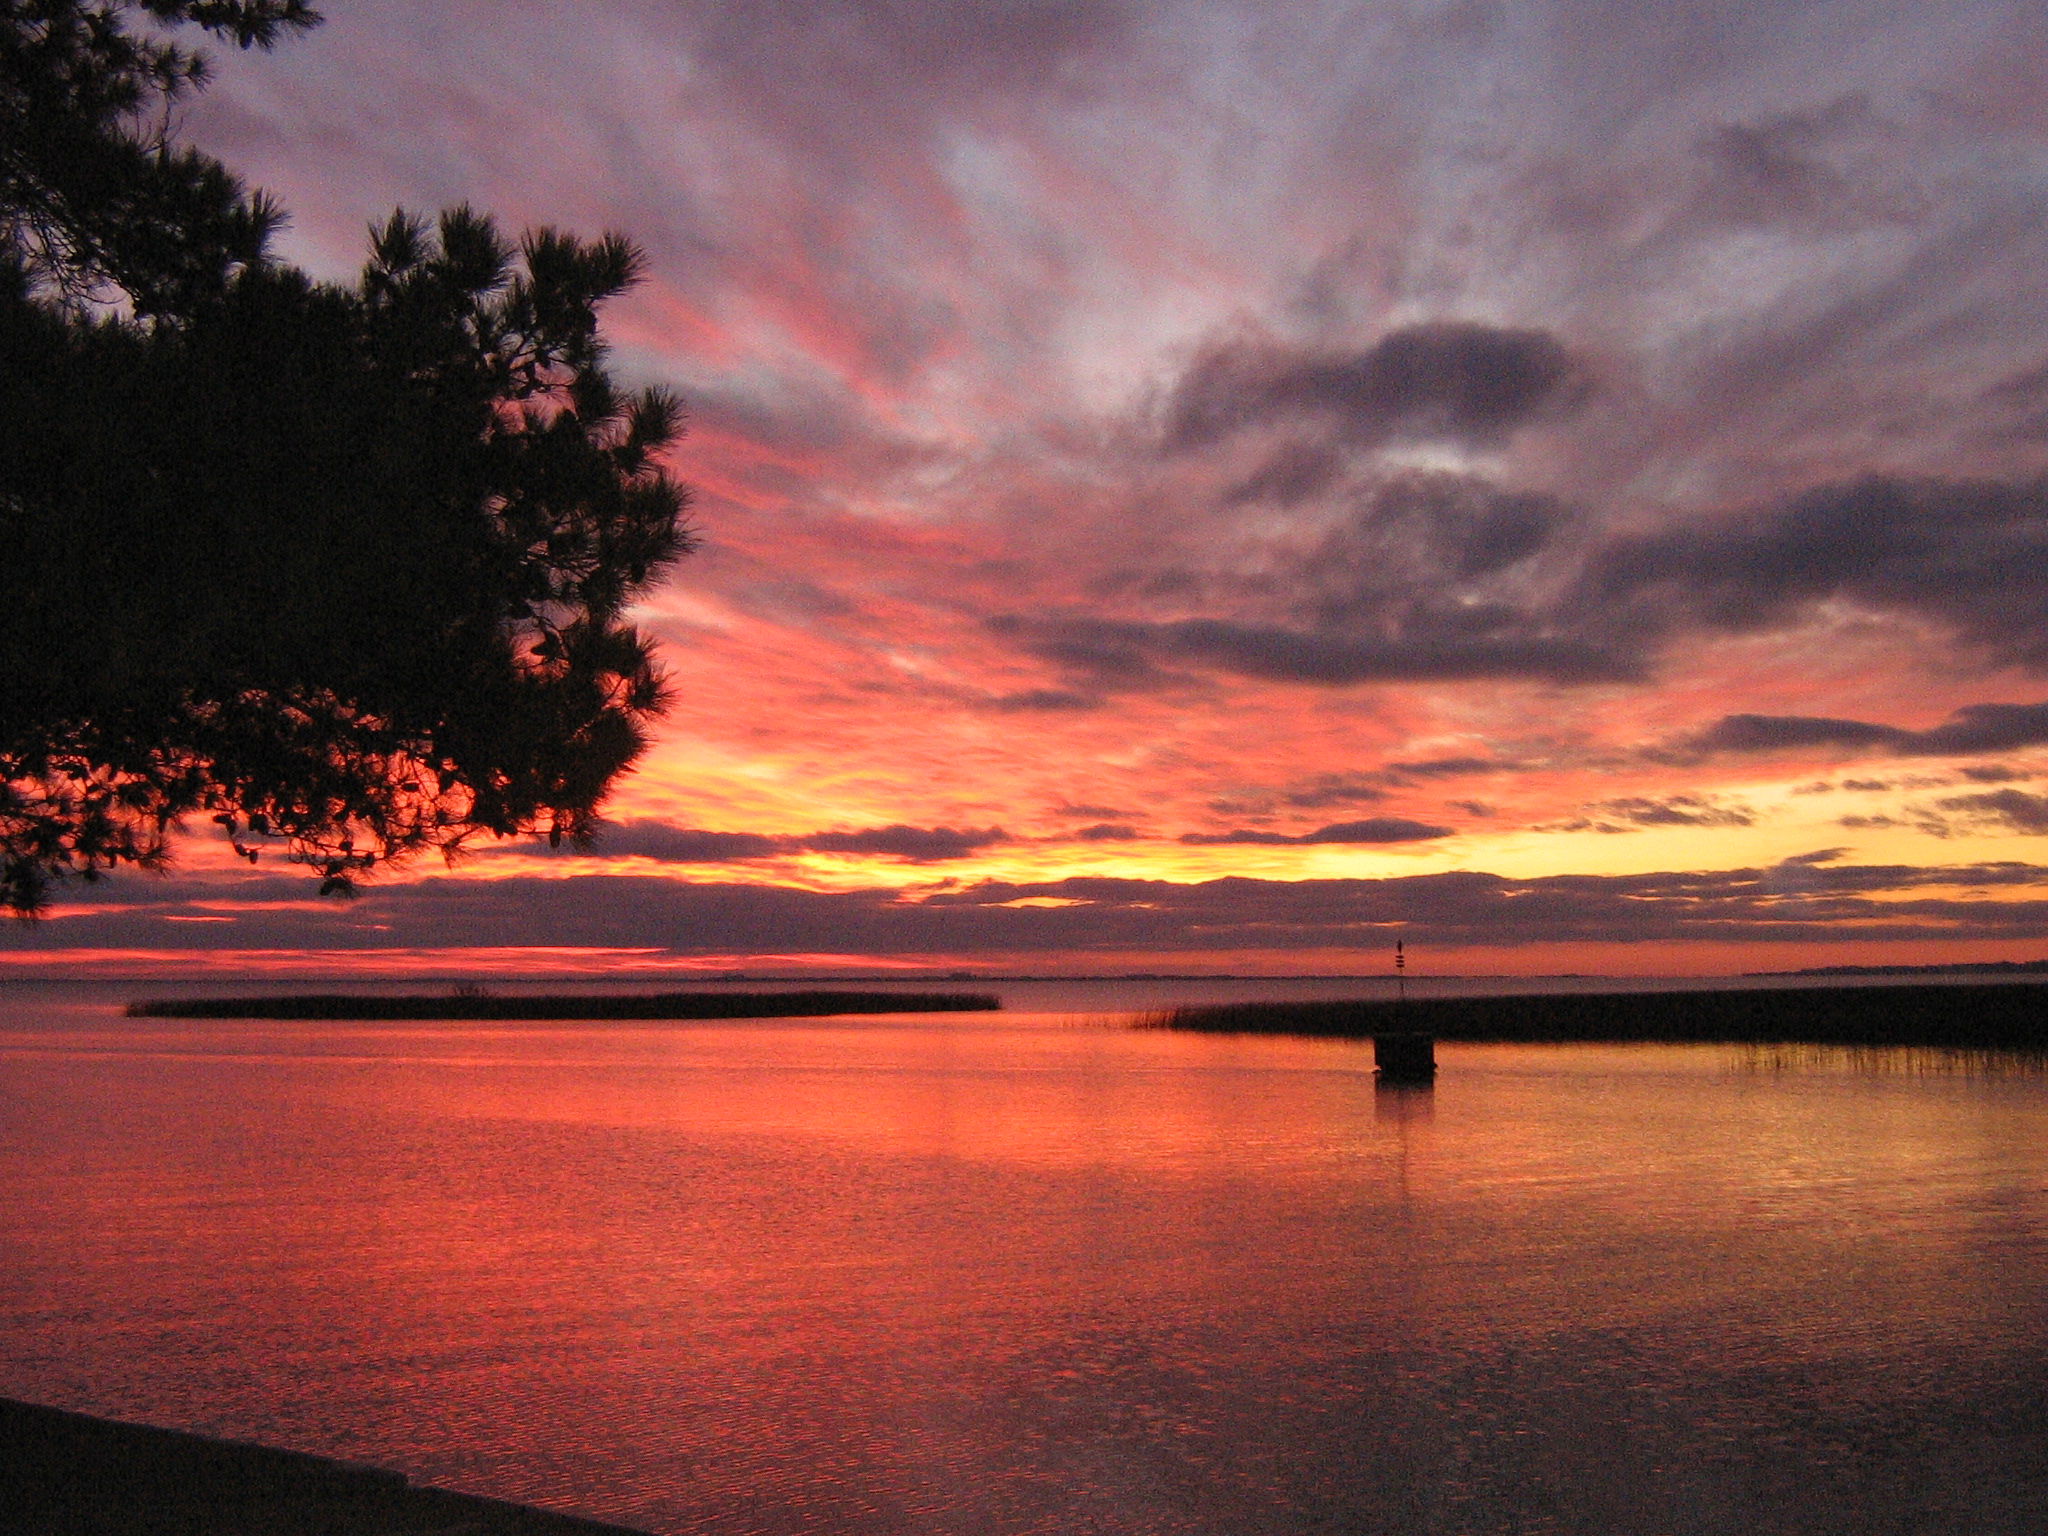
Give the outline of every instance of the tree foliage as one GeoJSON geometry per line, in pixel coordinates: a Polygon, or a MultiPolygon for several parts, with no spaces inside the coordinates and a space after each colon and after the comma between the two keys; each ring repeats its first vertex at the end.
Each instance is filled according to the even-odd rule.
{"type": "Polygon", "coordinates": [[[267,254],[278,211],[205,155],[167,142],[168,106],[203,79],[204,63],[164,30],[183,22],[255,47],[319,20],[300,0],[0,0],[0,601],[0,890],[18,913],[37,909],[54,877],[164,862],[169,832],[194,816],[218,821],[249,859],[275,845],[341,892],[364,867],[423,848],[452,853],[477,833],[587,839],[605,791],[638,754],[666,693],[647,641],[621,615],[660,569],[688,549],[683,492],[659,460],[680,429],[679,405],[662,391],[622,392],[609,377],[596,312],[639,276],[640,255],[617,235],[590,242],[543,228],[515,244],[467,206],[428,220],[401,213],[372,231],[369,262],[354,284],[319,284],[267,254]]]}

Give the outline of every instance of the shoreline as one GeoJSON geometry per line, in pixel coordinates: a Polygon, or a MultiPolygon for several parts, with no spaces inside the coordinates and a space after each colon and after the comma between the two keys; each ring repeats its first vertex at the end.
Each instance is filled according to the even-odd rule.
{"type": "Polygon", "coordinates": [[[708,1020],[819,1017],[845,1014],[998,1011],[1001,1001],[989,993],[893,993],[811,990],[773,993],[556,994],[527,995],[460,992],[449,994],[298,994],[264,997],[143,1000],[126,1005],[128,1017],[291,1020],[426,1020],[443,1021],[708,1020]]]}
{"type": "Polygon", "coordinates": [[[1140,1027],[1214,1033],[1285,1034],[1330,1038],[1366,1038],[1377,1034],[1420,1033],[1448,1041],[1511,1043],[1742,1043],[1948,1047],[1979,1049],[2048,1050],[2048,983],[1989,982],[1841,987],[1755,988],[1707,991],[1553,994],[1397,1000],[1371,999],[1187,1006],[1148,1016],[1140,1027]]]}
{"type": "Polygon", "coordinates": [[[8,1512],[0,1517],[0,1529],[28,1536],[453,1536],[648,1536],[637,1529],[414,1483],[400,1473],[311,1454],[111,1419],[0,1397],[0,1466],[5,1466],[8,1512]]]}
{"type": "MultiPolygon", "coordinates": [[[[672,987],[873,988],[898,986],[923,990],[962,985],[981,987],[1006,983],[1071,985],[1139,982],[1392,984],[1394,973],[1381,969],[1297,972],[1221,971],[1085,971],[1081,972],[924,970],[915,968],[882,972],[825,970],[814,972],[763,970],[651,971],[622,978],[635,984],[672,987]]],[[[2048,958],[2030,960],[1816,966],[1793,969],[1692,972],[1576,971],[1417,971],[1418,979],[1453,983],[1496,982],[1535,985],[1552,981],[1638,986],[1641,990],[1685,990],[1777,981],[1880,979],[1986,981],[2048,977],[2048,958]]],[[[18,971],[0,975],[0,985],[112,985],[187,984],[339,986],[600,986],[619,982],[618,969],[556,970],[541,966],[529,970],[315,971],[268,973],[258,970],[212,972],[204,979],[149,970],[18,971]]]]}

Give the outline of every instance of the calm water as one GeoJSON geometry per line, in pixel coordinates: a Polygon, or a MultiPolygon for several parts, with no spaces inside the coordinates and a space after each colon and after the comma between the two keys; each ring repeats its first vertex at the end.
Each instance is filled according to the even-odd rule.
{"type": "Polygon", "coordinates": [[[1434,1091],[1376,1090],[1367,1046],[1137,1033],[1074,1012],[670,1026],[175,1024],[119,1018],[111,1004],[151,987],[0,989],[0,1394],[384,1463],[423,1479],[679,1533],[1211,1533],[2023,1533],[2048,1531],[2048,1079],[2036,1063],[1933,1055],[1676,1047],[1443,1047],[1434,1091]]]}

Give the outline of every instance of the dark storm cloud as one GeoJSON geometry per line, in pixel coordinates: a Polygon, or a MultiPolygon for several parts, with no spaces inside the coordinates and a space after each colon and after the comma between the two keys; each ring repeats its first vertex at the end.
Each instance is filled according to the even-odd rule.
{"type": "MultiPolygon", "coordinates": [[[[1678,755],[1756,754],[1817,749],[1880,753],[1902,757],[1960,756],[2013,750],[2048,744],[2048,703],[2028,705],[1982,704],[1959,707],[1943,725],[1917,731],[1877,723],[1827,717],[1732,714],[1677,745],[1678,755]]],[[[2004,770],[1994,764],[1962,771],[1970,775],[2004,770]]]]}
{"type": "Polygon", "coordinates": [[[1184,844],[1202,846],[1244,844],[1250,845],[1293,846],[1336,844],[1385,844],[1431,840],[1453,835],[1454,829],[1397,817],[1376,817],[1355,821],[1331,824],[1307,833],[1296,835],[1241,829],[1219,834],[1186,833],[1179,840],[1184,844]]]}
{"type": "Polygon", "coordinates": [[[1938,622],[1997,660],[2048,672],[2048,481],[2014,482],[1874,477],[1810,491],[1781,506],[1742,517],[1615,540],[1593,558],[1571,603],[1577,611],[1606,625],[1666,632],[1693,625],[1733,632],[1766,630],[1796,622],[1813,603],[1844,599],[1870,609],[1938,622]]]}
{"type": "MultiPolygon", "coordinates": [[[[1269,423],[1306,421],[1326,425],[1339,441],[1368,446],[1403,438],[1444,438],[1476,444],[1494,444],[1541,414],[1569,403],[1584,388],[1584,372],[1563,344],[1546,332],[1441,320],[1393,331],[1363,351],[1321,351],[1259,340],[1220,341],[1202,352],[1178,383],[1168,403],[1164,439],[1170,450],[1190,450],[1269,423]]],[[[1302,466],[1291,479],[1283,469],[1274,484],[1281,489],[1314,471],[1302,466]]]]}
{"type": "Polygon", "coordinates": [[[830,953],[882,955],[1039,954],[1070,959],[1101,951],[1287,950],[1372,945],[1394,935],[1444,946],[1702,940],[1749,942],[2048,937],[2048,867],[2017,862],[1932,867],[1842,865],[1814,855],[1763,868],[1602,876],[1507,877],[1475,871],[1360,880],[1270,881],[1234,878],[1195,883],[1092,877],[1033,883],[990,882],[917,896],[885,887],[833,894],[736,883],[694,883],[651,876],[427,880],[415,885],[376,887],[346,908],[305,902],[303,881],[257,881],[247,900],[291,890],[293,907],[238,908],[238,888],[208,887],[206,914],[231,916],[232,924],[166,922],[174,909],[149,905],[153,882],[123,878],[78,911],[4,934],[10,951],[47,953],[72,948],[440,948],[515,944],[643,948],[679,954],[830,953]],[[1978,892],[1968,897],[1919,894],[1929,890],[1978,892]],[[1016,906],[1038,898],[1058,905],[1016,906]]]}

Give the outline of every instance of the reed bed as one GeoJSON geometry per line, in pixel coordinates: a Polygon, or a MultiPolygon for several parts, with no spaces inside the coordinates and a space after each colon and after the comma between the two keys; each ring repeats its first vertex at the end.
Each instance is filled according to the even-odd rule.
{"type": "Polygon", "coordinates": [[[1416,1032],[1447,1040],[1511,1042],[1657,1041],[1924,1046],[2048,1050],[2048,985],[2011,983],[1955,984],[1529,995],[1469,998],[1363,999],[1186,1006],[1147,1016],[1139,1027],[1210,1032],[1361,1038],[1383,1033],[1416,1032]]]}

